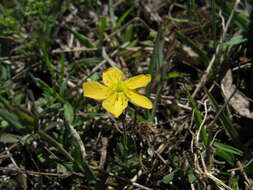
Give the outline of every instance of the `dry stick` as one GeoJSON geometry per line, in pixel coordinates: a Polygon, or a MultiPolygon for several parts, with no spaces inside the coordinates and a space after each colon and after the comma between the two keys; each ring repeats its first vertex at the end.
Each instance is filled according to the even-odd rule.
{"type": "Polygon", "coordinates": [[[243,166],[240,161],[237,161],[236,163],[239,168],[240,168],[240,172],[244,178],[249,187],[249,189],[253,189],[253,181],[249,179],[246,173],[243,169],[243,166]]]}
{"type": "MultiPolygon", "coordinates": [[[[23,56],[18,55],[16,56],[10,56],[4,57],[0,57],[0,61],[12,60],[17,59],[25,58],[28,56],[25,56],[21,55],[23,56]]],[[[29,56],[33,54],[28,54],[29,56]]]]}
{"type": "Polygon", "coordinates": [[[201,159],[202,166],[204,170],[203,173],[204,171],[204,175],[205,175],[214,182],[215,182],[215,184],[224,188],[228,190],[234,190],[231,188],[222,181],[210,173],[207,169],[202,155],[200,155],[200,159],[201,159]]]}
{"type": "Polygon", "coordinates": [[[198,144],[199,141],[199,137],[202,129],[203,128],[206,121],[208,112],[207,109],[207,99],[204,103],[205,113],[204,118],[201,124],[200,123],[199,129],[196,136],[196,144],[198,147],[199,142],[198,144]]]}
{"type": "Polygon", "coordinates": [[[11,156],[9,157],[11,161],[16,168],[20,168],[19,167],[14,159],[10,153],[8,149],[9,148],[6,148],[7,154],[11,156]]]}
{"type": "MultiPolygon", "coordinates": [[[[21,187],[25,190],[27,190],[27,176],[25,174],[21,174],[20,177],[19,183],[20,182],[21,183],[21,187]]],[[[11,161],[15,167],[15,168],[20,169],[16,162],[10,153],[8,149],[9,148],[6,148],[7,152],[8,155],[9,153],[10,157],[9,157],[11,161]]]]}
{"type": "Polygon", "coordinates": [[[72,175],[76,175],[78,176],[83,177],[85,176],[81,173],[74,172],[65,174],[61,173],[54,173],[42,172],[27,170],[19,168],[12,168],[4,167],[0,167],[0,171],[14,172],[16,173],[25,174],[33,176],[43,176],[60,177],[68,177],[72,175]]]}
{"type": "Polygon", "coordinates": [[[80,147],[81,155],[82,153],[83,160],[86,160],[86,154],[87,156],[86,152],[83,142],[81,139],[80,135],[78,133],[70,123],[69,126],[69,127],[73,136],[78,143],[80,147]]]}
{"type": "MultiPolygon", "coordinates": [[[[132,183],[136,183],[134,182],[137,181],[138,177],[142,174],[142,170],[139,170],[138,172],[131,180],[132,183]]],[[[125,190],[130,186],[127,185],[122,189],[125,190]]],[[[138,184],[139,186],[140,188],[140,184],[138,184]]],[[[147,188],[146,186],[145,188],[147,188]]],[[[141,186],[142,186],[142,185],[141,184],[141,186]]]]}
{"type": "Polygon", "coordinates": [[[216,57],[220,51],[221,45],[225,39],[227,34],[227,32],[233,17],[236,9],[237,9],[237,7],[240,2],[240,0],[236,0],[235,4],[234,5],[233,9],[225,26],[224,31],[221,37],[220,42],[217,47],[215,52],[208,66],[201,79],[192,95],[192,98],[196,98],[195,97],[199,91],[205,84],[207,81],[208,76],[211,71],[212,67],[213,67],[216,57]]]}
{"type": "MultiPolygon", "coordinates": [[[[8,154],[8,151],[10,151],[14,149],[20,145],[20,142],[16,142],[18,143],[13,144],[9,147],[7,148],[9,149],[2,151],[4,152],[0,152],[0,159],[6,158],[10,158],[8,157],[12,155],[8,154]]],[[[25,141],[25,140],[31,136],[32,135],[26,135],[22,137],[21,138],[21,142],[25,141]]]]}
{"type": "Polygon", "coordinates": [[[102,55],[104,59],[105,60],[113,67],[118,67],[118,64],[111,59],[106,52],[105,47],[102,47],[102,55]]]}
{"type": "Polygon", "coordinates": [[[75,48],[71,48],[57,49],[53,50],[52,53],[53,54],[67,53],[74,52],[78,52],[82,51],[83,53],[83,51],[87,52],[92,51],[97,51],[97,48],[92,48],[82,47],[79,47],[75,48]]]}
{"type": "Polygon", "coordinates": [[[102,137],[101,142],[102,140],[102,147],[100,151],[101,153],[99,165],[100,168],[103,169],[105,165],[107,156],[108,139],[107,137],[102,137]]]}

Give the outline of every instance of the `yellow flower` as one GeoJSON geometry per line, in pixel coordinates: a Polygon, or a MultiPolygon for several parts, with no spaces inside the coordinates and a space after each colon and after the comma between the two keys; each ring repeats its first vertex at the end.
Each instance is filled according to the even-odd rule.
{"type": "Polygon", "coordinates": [[[148,109],[152,109],[152,102],[146,97],[138,93],[136,89],[144,87],[151,81],[151,74],[143,74],[124,80],[124,75],[121,70],[115,67],[112,67],[102,73],[104,74],[102,76],[104,85],[98,82],[93,81],[89,82],[83,84],[83,90],[84,96],[98,100],[103,100],[102,106],[105,109],[116,117],[118,118],[126,108],[128,105],[128,101],[134,104],[142,107],[148,109]]]}

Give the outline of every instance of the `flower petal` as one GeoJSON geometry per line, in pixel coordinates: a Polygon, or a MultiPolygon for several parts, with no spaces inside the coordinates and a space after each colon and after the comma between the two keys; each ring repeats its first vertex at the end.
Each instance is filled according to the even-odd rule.
{"type": "Polygon", "coordinates": [[[111,92],[109,88],[103,85],[98,82],[92,81],[93,82],[88,82],[83,84],[83,92],[84,96],[99,100],[101,100],[107,98],[110,94],[111,92]]]}
{"type": "Polygon", "coordinates": [[[131,102],[141,107],[148,109],[152,109],[153,106],[151,101],[146,97],[132,90],[129,90],[127,93],[127,95],[131,102]]]}
{"type": "Polygon", "coordinates": [[[138,75],[134,77],[128,79],[124,81],[124,82],[127,87],[127,88],[131,89],[135,89],[145,87],[149,82],[150,84],[151,79],[151,75],[149,74],[141,74],[143,75],[138,75]]]}
{"type": "Polygon", "coordinates": [[[124,73],[123,75],[122,71],[115,67],[112,67],[110,68],[104,72],[103,73],[103,80],[104,84],[108,86],[108,87],[112,87],[116,85],[119,82],[117,81],[122,81],[124,78],[124,73]]]}
{"type": "Polygon", "coordinates": [[[105,100],[103,101],[102,105],[107,111],[111,113],[117,118],[119,117],[128,105],[128,99],[125,95],[125,94],[121,92],[119,93],[115,93],[109,97],[105,100]]]}

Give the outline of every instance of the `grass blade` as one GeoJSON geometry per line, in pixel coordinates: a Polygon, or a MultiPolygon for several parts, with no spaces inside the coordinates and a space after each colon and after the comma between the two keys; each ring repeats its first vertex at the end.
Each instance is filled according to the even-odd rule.
{"type": "Polygon", "coordinates": [[[215,155],[225,160],[226,160],[226,162],[230,164],[232,166],[234,166],[235,160],[235,159],[234,155],[230,153],[223,150],[218,149],[218,150],[215,151],[215,155]]]}
{"type": "Polygon", "coordinates": [[[214,142],[214,145],[215,147],[220,149],[221,150],[234,154],[241,156],[243,155],[243,152],[240,150],[228,145],[222,143],[214,142]]]}
{"type": "Polygon", "coordinates": [[[64,106],[64,114],[66,121],[70,124],[73,122],[74,118],[74,113],[73,108],[69,103],[65,103],[64,106]]]}
{"type": "Polygon", "coordinates": [[[200,60],[202,60],[205,67],[207,67],[210,61],[205,51],[200,48],[198,48],[200,47],[191,40],[184,35],[179,31],[176,31],[176,35],[179,40],[180,40],[185,44],[191,48],[195,52],[200,56],[200,60]]]}
{"type": "Polygon", "coordinates": [[[106,29],[107,25],[107,18],[105,17],[101,17],[100,20],[98,28],[98,35],[100,40],[103,40],[104,38],[104,33],[106,29]]]}
{"type": "Polygon", "coordinates": [[[121,26],[122,24],[125,20],[128,15],[133,11],[134,7],[132,7],[128,9],[119,19],[116,24],[116,28],[122,27],[121,26]]]}
{"type": "Polygon", "coordinates": [[[65,28],[71,32],[79,41],[80,39],[80,42],[88,48],[96,48],[96,45],[95,44],[91,42],[91,40],[82,34],[73,29],[72,29],[69,27],[65,26],[65,28]]]}
{"type": "MultiPolygon", "coordinates": [[[[222,123],[225,129],[229,135],[232,139],[236,139],[238,137],[238,133],[234,127],[231,121],[226,115],[226,114],[222,112],[219,116],[219,119],[222,123]]],[[[208,94],[209,99],[213,105],[214,108],[217,113],[219,111],[219,107],[218,104],[214,98],[211,93],[209,93],[206,89],[207,96],[208,94]]]]}
{"type": "Polygon", "coordinates": [[[201,126],[201,136],[206,147],[209,143],[209,137],[207,133],[205,128],[202,125],[203,121],[199,110],[196,103],[188,91],[186,91],[188,95],[188,98],[191,104],[194,111],[194,117],[196,122],[197,128],[200,128],[201,126]]]}
{"type": "Polygon", "coordinates": [[[56,98],[59,102],[63,103],[67,103],[66,102],[63,97],[62,97],[56,92],[54,88],[49,87],[49,85],[40,79],[35,77],[32,74],[31,76],[32,78],[38,86],[39,87],[52,96],[56,98]]]}
{"type": "Polygon", "coordinates": [[[21,124],[20,123],[16,115],[13,114],[5,110],[1,109],[0,110],[0,116],[5,120],[18,129],[25,129],[26,127],[21,124]]]}
{"type": "Polygon", "coordinates": [[[148,120],[151,122],[153,122],[157,108],[158,102],[160,98],[162,86],[164,79],[164,75],[165,73],[163,68],[162,70],[163,60],[163,55],[164,39],[163,41],[161,32],[159,32],[157,37],[156,40],[152,55],[151,62],[149,66],[149,72],[152,76],[153,80],[152,81],[152,85],[151,85],[148,87],[146,92],[147,96],[150,96],[152,88],[152,86],[153,85],[157,85],[156,94],[156,98],[154,103],[153,104],[153,108],[151,112],[151,113],[148,114],[148,120]]]}

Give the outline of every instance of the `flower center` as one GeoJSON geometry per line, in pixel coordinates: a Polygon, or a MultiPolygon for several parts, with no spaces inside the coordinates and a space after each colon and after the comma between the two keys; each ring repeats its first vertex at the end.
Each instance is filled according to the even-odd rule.
{"type": "Polygon", "coordinates": [[[127,89],[123,82],[124,81],[118,81],[118,82],[115,89],[116,92],[121,92],[125,93],[127,89]]]}

